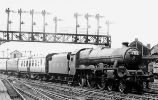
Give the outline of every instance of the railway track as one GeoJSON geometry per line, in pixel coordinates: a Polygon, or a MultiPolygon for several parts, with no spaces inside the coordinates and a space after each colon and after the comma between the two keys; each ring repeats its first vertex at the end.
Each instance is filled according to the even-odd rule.
{"type": "Polygon", "coordinates": [[[52,99],[38,91],[31,87],[26,84],[22,83],[17,80],[13,80],[9,79],[9,82],[10,80],[11,84],[13,84],[13,85],[16,89],[24,94],[25,94],[25,97],[27,94],[28,97],[33,99],[34,100],[52,100],[52,99]]]}
{"type": "MultiPolygon", "coordinates": [[[[122,93],[111,91],[113,92],[98,90],[100,89],[91,89],[87,88],[75,87],[70,86],[63,84],[65,85],[58,84],[60,83],[55,83],[40,81],[35,80],[37,81],[21,79],[20,78],[21,82],[22,82],[29,85],[30,87],[36,89],[34,90],[39,91],[44,94],[48,96],[54,100],[54,99],[61,100],[158,100],[158,94],[153,94],[149,92],[147,94],[147,92],[142,95],[132,94],[131,93],[127,94],[120,94],[122,93]]],[[[158,84],[158,82],[156,82],[152,85],[158,84]]],[[[30,100],[32,99],[27,99],[30,100]]],[[[33,100],[35,100],[34,98],[33,100]]]]}
{"type": "Polygon", "coordinates": [[[156,94],[154,94],[146,93],[142,95],[133,94],[129,93],[131,94],[120,94],[122,93],[112,91],[112,92],[93,89],[85,88],[75,87],[71,87],[64,85],[60,86],[62,85],[50,83],[41,82],[33,81],[33,82],[29,83],[31,82],[26,82],[27,84],[31,84],[30,85],[35,87],[36,85],[39,88],[45,89],[50,91],[54,91],[67,95],[71,96],[75,98],[83,98],[96,100],[100,99],[104,99],[115,100],[113,99],[122,100],[122,99],[129,100],[139,100],[137,99],[141,100],[141,99],[143,100],[158,99],[158,95],[156,94]]]}
{"type": "Polygon", "coordinates": [[[50,97],[54,100],[54,99],[61,100],[79,100],[79,99],[66,95],[62,94],[62,93],[54,91],[51,91],[43,89],[39,88],[41,89],[37,88],[34,88],[37,90],[42,92],[40,93],[42,93],[50,97]]]}
{"type": "Polygon", "coordinates": [[[59,92],[49,91],[45,89],[45,90],[36,86],[32,86],[23,82],[24,81],[13,80],[15,81],[12,81],[14,85],[17,89],[33,98],[35,99],[33,100],[71,100],[71,99],[75,100],[79,100],[80,99],[71,98],[73,97],[62,94],[59,92]],[[30,89],[34,90],[33,91],[32,90],[30,94],[30,89]],[[23,90],[22,88],[23,86],[23,90]],[[35,90],[35,94],[34,92],[35,90]]]}
{"type": "Polygon", "coordinates": [[[22,96],[27,100],[34,100],[36,99],[32,97],[27,93],[25,93],[21,91],[18,92],[21,93],[22,96]]]}
{"type": "Polygon", "coordinates": [[[5,85],[7,89],[10,96],[11,96],[12,100],[42,100],[37,96],[36,96],[25,90],[24,90],[20,87],[14,85],[13,82],[13,81],[10,80],[14,80],[16,79],[16,78],[12,76],[13,77],[9,77],[5,75],[1,75],[1,77],[0,77],[5,85]],[[14,88],[23,98],[24,99],[20,99],[14,97],[17,95],[12,91],[11,91],[10,87],[14,88]],[[8,77],[9,79],[10,81],[8,81],[8,77]]]}
{"type": "Polygon", "coordinates": [[[1,79],[1,80],[6,88],[7,90],[7,92],[12,100],[27,100],[21,95],[22,94],[18,92],[16,88],[13,87],[15,86],[12,86],[10,82],[5,79],[1,79]]]}
{"type": "MultiPolygon", "coordinates": [[[[31,85],[33,87],[37,87],[35,88],[44,90],[45,93],[49,93],[48,92],[51,94],[54,94],[54,92],[58,94],[57,95],[61,96],[59,95],[65,96],[63,97],[67,99],[65,100],[71,100],[69,99],[76,100],[80,100],[84,98],[84,99],[97,100],[104,99],[102,100],[106,99],[107,100],[107,99],[112,100],[117,98],[118,99],[124,99],[121,97],[115,96],[115,97],[112,95],[108,95],[102,94],[96,93],[98,92],[92,93],[95,91],[85,90],[87,89],[82,89],[78,87],[79,88],[74,87],[62,86],[56,85],[50,86],[51,85],[49,84],[46,85],[46,84],[33,82],[28,81],[27,83],[25,80],[25,83],[31,85]],[[48,85],[49,85],[49,86],[46,86],[48,85]]],[[[24,82],[23,80],[22,82],[24,82]]],[[[63,98],[61,99],[63,100],[63,98]]]]}

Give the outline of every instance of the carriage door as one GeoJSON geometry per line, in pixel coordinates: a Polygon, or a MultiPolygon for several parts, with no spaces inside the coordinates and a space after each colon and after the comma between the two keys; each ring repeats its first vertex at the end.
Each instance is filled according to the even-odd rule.
{"type": "Polygon", "coordinates": [[[70,70],[69,73],[71,75],[75,75],[76,70],[75,65],[76,67],[76,55],[74,54],[70,54],[69,65],[70,70]]]}

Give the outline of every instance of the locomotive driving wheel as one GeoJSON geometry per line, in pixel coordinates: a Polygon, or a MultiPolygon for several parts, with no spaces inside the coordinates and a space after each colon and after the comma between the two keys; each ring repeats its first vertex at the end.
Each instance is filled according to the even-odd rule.
{"type": "Polygon", "coordinates": [[[87,78],[81,77],[78,82],[79,86],[84,87],[86,84],[86,79],[87,78]]]}
{"type": "Polygon", "coordinates": [[[152,82],[143,82],[143,89],[147,88],[150,89],[152,84],[152,82]]]}
{"type": "Polygon", "coordinates": [[[96,81],[93,79],[88,79],[87,82],[88,87],[93,88],[95,87],[96,81]]]}
{"type": "Polygon", "coordinates": [[[47,79],[45,75],[42,77],[43,82],[44,81],[48,80],[47,79]]]}
{"type": "Polygon", "coordinates": [[[113,86],[111,82],[109,82],[107,86],[107,90],[110,91],[114,90],[113,89],[113,86]]]}
{"type": "Polygon", "coordinates": [[[94,74],[87,74],[86,76],[87,80],[87,84],[89,88],[94,88],[96,84],[96,80],[93,75],[94,74]]]}
{"type": "Polygon", "coordinates": [[[145,82],[142,83],[143,85],[144,90],[147,86],[147,83],[145,82]]]}
{"type": "Polygon", "coordinates": [[[143,85],[144,82],[138,82],[137,85],[136,89],[137,89],[138,94],[142,94],[143,92],[144,85],[143,87],[144,83],[143,85]]]}
{"type": "Polygon", "coordinates": [[[119,84],[118,88],[119,92],[124,93],[126,89],[126,84],[122,81],[120,81],[119,84]]]}
{"type": "Polygon", "coordinates": [[[152,82],[148,82],[147,84],[147,88],[150,89],[152,85],[152,82]]]}
{"type": "Polygon", "coordinates": [[[106,83],[104,81],[100,80],[97,85],[99,89],[104,90],[105,89],[106,83]]]}

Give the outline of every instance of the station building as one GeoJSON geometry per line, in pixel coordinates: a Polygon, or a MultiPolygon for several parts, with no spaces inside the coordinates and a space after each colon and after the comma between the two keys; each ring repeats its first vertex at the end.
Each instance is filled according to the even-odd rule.
{"type": "Polygon", "coordinates": [[[18,58],[22,57],[22,53],[16,50],[10,53],[10,58],[18,58]]]}
{"type": "Polygon", "coordinates": [[[153,57],[151,54],[151,49],[150,44],[145,45],[141,42],[137,40],[139,39],[137,38],[132,42],[131,42],[129,46],[131,47],[135,47],[139,49],[141,51],[142,55],[141,69],[145,72],[148,73],[152,73],[152,65],[153,67],[152,63],[153,57]]]}
{"type": "Polygon", "coordinates": [[[150,47],[151,49],[150,44],[147,44],[147,46],[142,43],[143,42],[138,41],[138,38],[134,38],[136,39],[128,45],[131,47],[135,47],[138,48],[141,52],[143,57],[149,56],[150,54],[150,47]]]}
{"type": "Polygon", "coordinates": [[[156,45],[151,48],[151,53],[150,51],[151,55],[158,55],[158,44],[156,45]]]}

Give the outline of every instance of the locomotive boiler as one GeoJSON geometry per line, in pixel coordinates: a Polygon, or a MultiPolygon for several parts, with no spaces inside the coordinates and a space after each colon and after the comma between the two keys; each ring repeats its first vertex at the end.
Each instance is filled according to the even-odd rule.
{"type": "MultiPolygon", "coordinates": [[[[129,69],[133,70],[138,69],[138,65],[140,64],[141,60],[141,54],[138,49],[134,48],[127,47],[123,46],[125,47],[113,49],[111,48],[107,48],[103,47],[95,49],[87,49],[80,51],[79,56],[78,54],[79,59],[79,63],[81,64],[88,65],[92,65],[90,64],[96,65],[100,63],[111,65],[115,65],[113,64],[116,63],[120,65],[122,65],[128,69],[129,69]]],[[[116,65],[115,67],[117,67],[116,65]]]]}

